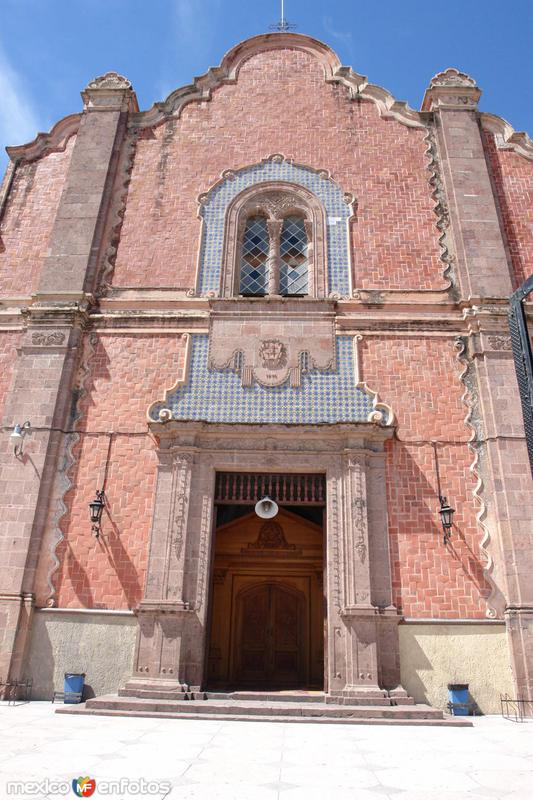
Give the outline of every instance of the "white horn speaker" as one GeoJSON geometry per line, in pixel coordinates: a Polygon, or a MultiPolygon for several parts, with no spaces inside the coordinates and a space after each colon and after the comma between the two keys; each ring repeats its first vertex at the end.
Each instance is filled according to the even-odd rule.
{"type": "Polygon", "coordinates": [[[277,503],[273,500],[267,496],[258,501],[255,506],[255,511],[257,515],[261,518],[266,519],[270,519],[276,516],[279,510],[277,503]]]}

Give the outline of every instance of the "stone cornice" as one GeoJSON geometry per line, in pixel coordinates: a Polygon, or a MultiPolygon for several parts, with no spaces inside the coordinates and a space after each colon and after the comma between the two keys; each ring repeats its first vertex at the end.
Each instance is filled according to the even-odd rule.
{"type": "MultiPolygon", "coordinates": [[[[245,319],[249,315],[245,307],[260,304],[262,300],[209,300],[205,298],[178,298],[174,292],[128,290],[128,295],[120,300],[105,300],[98,309],[92,306],[90,296],[69,302],[55,298],[41,299],[29,298],[3,298],[0,302],[0,330],[24,330],[30,318],[41,318],[53,323],[66,316],[70,319],[80,315],[92,329],[118,333],[206,333],[213,307],[215,314],[236,314],[245,319]]],[[[467,333],[475,320],[487,320],[507,333],[508,298],[493,298],[486,300],[475,298],[457,304],[443,297],[437,302],[423,293],[397,296],[393,301],[363,303],[354,299],[345,301],[322,300],[296,301],[306,307],[301,309],[304,317],[334,315],[337,334],[374,332],[439,335],[467,333]]],[[[280,313],[279,304],[265,303],[265,310],[275,315],[280,313]]],[[[533,319],[533,304],[526,304],[526,314],[533,319]]]]}
{"type": "Polygon", "coordinates": [[[236,83],[239,71],[243,63],[258,53],[278,49],[294,49],[309,53],[320,61],[324,70],[324,80],[329,83],[338,83],[346,87],[353,99],[368,99],[377,106],[380,116],[386,119],[393,118],[410,127],[425,128],[421,115],[405,102],[396,100],[386,89],[369,83],[366,77],[358,74],[349,67],[343,66],[334,51],[322,42],[307,35],[292,33],[273,33],[260,35],[245,40],[228,51],[219,66],[211,68],[203,75],[195,78],[192,84],[177,89],[169,95],[165,101],[156,103],[148,110],[132,116],[133,127],[144,128],[159,124],[171,116],[179,117],[183,108],[191,102],[210,101],[214,89],[226,84],[236,83]]]}
{"type": "Polygon", "coordinates": [[[51,304],[40,302],[33,305],[24,310],[24,315],[26,318],[28,327],[38,326],[42,326],[46,327],[59,325],[68,326],[78,326],[82,328],[87,328],[89,319],[89,306],[87,303],[73,302],[51,304]]]}
{"type": "Polygon", "coordinates": [[[58,121],[51,129],[48,133],[38,133],[34,140],[28,143],[16,146],[12,146],[6,147],[6,151],[12,161],[16,162],[21,161],[31,161],[53,152],[60,152],[64,150],[70,137],[77,133],[82,116],[81,112],[64,117],[58,121]]]}
{"type": "Polygon", "coordinates": [[[479,115],[481,127],[494,135],[497,148],[512,150],[527,159],[533,160],[533,141],[525,131],[516,131],[511,124],[501,117],[490,113],[483,112],[479,115]]]}
{"type": "Polygon", "coordinates": [[[199,448],[219,453],[223,451],[244,450],[327,452],[343,453],[348,449],[366,450],[370,453],[382,450],[384,441],[394,436],[394,426],[381,426],[374,423],[325,423],[312,425],[304,423],[300,425],[290,424],[256,423],[252,424],[240,423],[211,423],[196,421],[182,421],[170,420],[165,423],[149,421],[149,429],[159,438],[161,450],[182,452],[184,447],[191,449],[193,453],[199,448]]]}

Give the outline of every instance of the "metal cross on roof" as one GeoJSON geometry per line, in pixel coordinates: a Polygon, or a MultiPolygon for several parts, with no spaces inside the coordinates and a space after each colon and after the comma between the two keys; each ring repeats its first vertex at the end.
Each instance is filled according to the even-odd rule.
{"type": "Polygon", "coordinates": [[[281,32],[287,32],[296,28],[296,25],[288,22],[285,17],[284,8],[284,0],[281,0],[281,15],[280,19],[276,24],[269,26],[270,30],[281,32]]]}

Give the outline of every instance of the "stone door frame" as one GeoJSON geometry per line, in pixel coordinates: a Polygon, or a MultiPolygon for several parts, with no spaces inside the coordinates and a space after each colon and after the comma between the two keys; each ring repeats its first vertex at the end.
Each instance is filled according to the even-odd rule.
{"type": "Polygon", "coordinates": [[[151,423],[150,428],[159,440],[157,484],[144,598],[138,608],[139,633],[135,658],[135,671],[128,688],[152,686],[203,688],[207,655],[209,596],[214,549],[214,508],[216,472],[270,472],[325,473],[327,494],[325,528],[327,620],[327,639],[325,643],[326,683],[328,694],[350,697],[379,698],[400,684],[397,624],[401,619],[393,605],[387,522],[385,474],[385,443],[393,434],[393,427],[370,423],[323,425],[238,425],[172,421],[165,423],[151,423]]]}

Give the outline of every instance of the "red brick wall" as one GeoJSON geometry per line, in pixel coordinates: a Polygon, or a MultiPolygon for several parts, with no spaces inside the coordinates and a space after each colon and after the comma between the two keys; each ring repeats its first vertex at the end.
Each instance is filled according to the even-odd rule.
{"type": "MultiPolygon", "coordinates": [[[[0,331],[0,419],[2,419],[5,405],[6,396],[10,388],[12,379],[13,371],[17,356],[16,348],[19,346],[22,335],[21,331],[0,331]]],[[[7,422],[11,425],[11,420],[7,422]]]]}
{"type": "Polygon", "coordinates": [[[63,152],[52,153],[36,161],[20,164],[16,169],[5,212],[0,227],[0,294],[22,296],[30,295],[36,291],[42,266],[59,203],[75,139],[73,135],[63,152]]]}
{"type": "MultiPolygon", "coordinates": [[[[466,445],[471,431],[464,424],[466,410],[461,401],[464,388],[458,377],[461,370],[450,338],[404,338],[382,336],[365,338],[362,344],[363,379],[380,390],[380,398],[391,404],[398,417],[398,437],[388,449],[387,482],[395,602],[408,617],[484,617],[483,595],[489,591],[482,574],[483,561],[479,549],[481,534],[475,519],[476,508],[472,496],[476,481],[470,471],[473,456],[466,445]],[[443,490],[456,510],[451,547],[444,549],[439,519],[432,439],[439,441],[439,459],[443,490]]],[[[70,473],[75,485],[66,498],[69,511],[62,524],[67,539],[57,550],[62,563],[57,580],[60,607],[133,607],[142,595],[155,487],[156,456],[150,437],[145,434],[145,411],[152,400],[162,397],[165,389],[173,383],[182,367],[182,343],[174,336],[132,336],[101,334],[91,364],[86,394],[80,404],[85,415],[78,425],[83,434],[77,450],[77,464],[70,473]],[[98,542],[90,533],[87,505],[103,475],[109,446],[109,466],[106,487],[108,507],[103,516],[103,535],[98,542]],[[116,431],[110,443],[109,430],[116,431]]]]}
{"type": "Polygon", "coordinates": [[[176,335],[108,335],[104,333],[99,335],[94,354],[89,362],[90,372],[86,384],[87,392],[78,404],[84,415],[77,424],[82,438],[75,449],[76,463],[69,473],[73,486],[65,498],[69,513],[60,522],[66,538],[56,551],[62,564],[55,578],[59,607],[133,608],[142,597],[155,489],[157,459],[154,444],[146,426],[146,411],[151,402],[163,396],[166,388],[174,384],[183,367],[183,345],[176,335]],[[104,477],[106,458],[109,463],[105,488],[107,504],[103,514],[102,535],[98,540],[91,535],[88,506],[104,477]]]}
{"type": "Polygon", "coordinates": [[[357,221],[352,226],[355,277],[354,286],[366,288],[440,288],[444,286],[427,164],[424,131],[411,129],[394,120],[380,119],[375,103],[351,101],[346,88],[325,83],[322,64],[309,54],[288,50],[259,53],[242,65],[237,84],[224,86],[214,91],[211,101],[186,105],[180,119],[170,121],[144,133],[138,142],[113,281],[115,286],[157,286],[190,287],[194,285],[200,230],[196,198],[218,180],[224,169],[246,166],[278,152],[314,168],[328,169],[344,191],[353,192],[358,199],[357,221]]]}
{"type": "Polygon", "coordinates": [[[510,150],[498,150],[492,133],[485,131],[484,138],[503,221],[504,229],[512,260],[515,287],[519,286],[533,271],[533,163],[525,158],[510,150]]]}
{"type": "Polygon", "coordinates": [[[472,495],[477,481],[469,470],[474,457],[466,445],[472,431],[464,423],[467,410],[460,400],[465,389],[458,377],[461,371],[451,339],[438,337],[404,338],[382,336],[363,340],[362,361],[365,381],[373,388],[379,388],[380,399],[392,405],[398,421],[397,437],[388,443],[387,466],[388,508],[393,577],[394,602],[407,617],[485,617],[483,597],[488,595],[489,588],[483,577],[484,562],[479,547],[482,535],[475,518],[477,510],[472,495]],[[437,511],[439,505],[432,440],[437,441],[442,490],[456,510],[451,544],[446,548],[442,542],[442,529],[437,511]]]}

